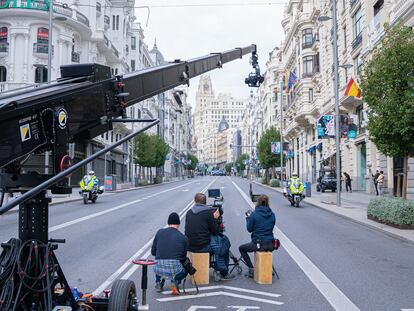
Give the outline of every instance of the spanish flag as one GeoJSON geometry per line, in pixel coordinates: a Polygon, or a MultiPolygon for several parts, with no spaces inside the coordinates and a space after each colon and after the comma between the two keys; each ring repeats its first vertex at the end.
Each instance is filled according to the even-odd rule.
{"type": "Polygon", "coordinates": [[[360,98],[361,94],[361,92],[358,86],[355,81],[351,78],[348,84],[345,92],[345,96],[354,97],[360,98]]]}

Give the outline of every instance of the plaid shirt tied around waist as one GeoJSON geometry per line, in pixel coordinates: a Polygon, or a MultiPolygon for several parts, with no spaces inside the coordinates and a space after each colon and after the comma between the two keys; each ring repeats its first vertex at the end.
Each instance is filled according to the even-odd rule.
{"type": "Polygon", "coordinates": [[[154,265],[154,270],[155,274],[165,278],[173,279],[174,277],[184,269],[180,261],[175,259],[157,259],[157,263],[158,264],[154,265]]]}

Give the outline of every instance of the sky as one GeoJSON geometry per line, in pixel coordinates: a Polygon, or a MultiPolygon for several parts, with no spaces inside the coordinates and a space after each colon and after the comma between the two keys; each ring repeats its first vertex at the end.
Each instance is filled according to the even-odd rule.
{"type": "MultiPolygon", "coordinates": [[[[178,59],[184,60],[208,54],[212,52],[219,52],[256,43],[258,52],[261,71],[265,71],[265,63],[274,47],[278,46],[283,38],[283,30],[281,24],[286,0],[135,0],[135,6],[150,6],[150,12],[148,25],[146,25],[148,14],[147,9],[136,8],[135,13],[144,31],[145,38],[144,40],[151,50],[156,38],[157,45],[167,61],[178,59]]],[[[244,80],[252,69],[249,63],[250,56],[246,55],[242,59],[225,64],[222,69],[218,69],[210,72],[214,91],[216,95],[221,92],[230,93],[237,98],[248,98],[251,89],[244,84],[244,80]]],[[[190,80],[189,101],[194,106],[199,77],[190,80]]]]}

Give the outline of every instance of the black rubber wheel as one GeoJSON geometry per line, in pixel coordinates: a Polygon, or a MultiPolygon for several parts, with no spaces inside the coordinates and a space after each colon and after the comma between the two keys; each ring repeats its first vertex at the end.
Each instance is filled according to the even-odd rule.
{"type": "Polygon", "coordinates": [[[320,192],[320,190],[319,186],[316,186],[316,191],[319,192],[320,192]]]}
{"type": "Polygon", "coordinates": [[[93,204],[94,203],[95,203],[97,199],[97,197],[96,197],[91,200],[93,204]]]}
{"type": "Polygon", "coordinates": [[[299,201],[295,202],[295,207],[298,208],[299,206],[299,201]]]}
{"type": "Polygon", "coordinates": [[[83,203],[86,204],[87,204],[88,200],[87,195],[83,195],[83,203]]]}
{"type": "Polygon", "coordinates": [[[290,202],[291,206],[293,207],[294,206],[294,202],[290,202]]]}
{"type": "Polygon", "coordinates": [[[134,282],[130,280],[116,280],[113,284],[111,288],[111,292],[109,298],[108,311],[130,311],[135,310],[135,306],[137,302],[136,299],[136,290],[134,282]]]}
{"type": "Polygon", "coordinates": [[[325,192],[325,188],[323,187],[321,187],[321,192],[325,193],[323,192],[325,192]]]}
{"type": "Polygon", "coordinates": [[[336,188],[335,188],[331,190],[333,191],[331,192],[336,192],[336,188]]]}

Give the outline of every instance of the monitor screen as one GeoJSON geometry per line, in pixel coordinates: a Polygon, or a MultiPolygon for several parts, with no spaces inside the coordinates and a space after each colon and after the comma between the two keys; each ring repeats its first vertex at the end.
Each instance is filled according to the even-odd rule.
{"type": "Polygon", "coordinates": [[[216,198],[221,196],[221,194],[220,189],[208,189],[208,197],[211,198],[216,198]]]}

